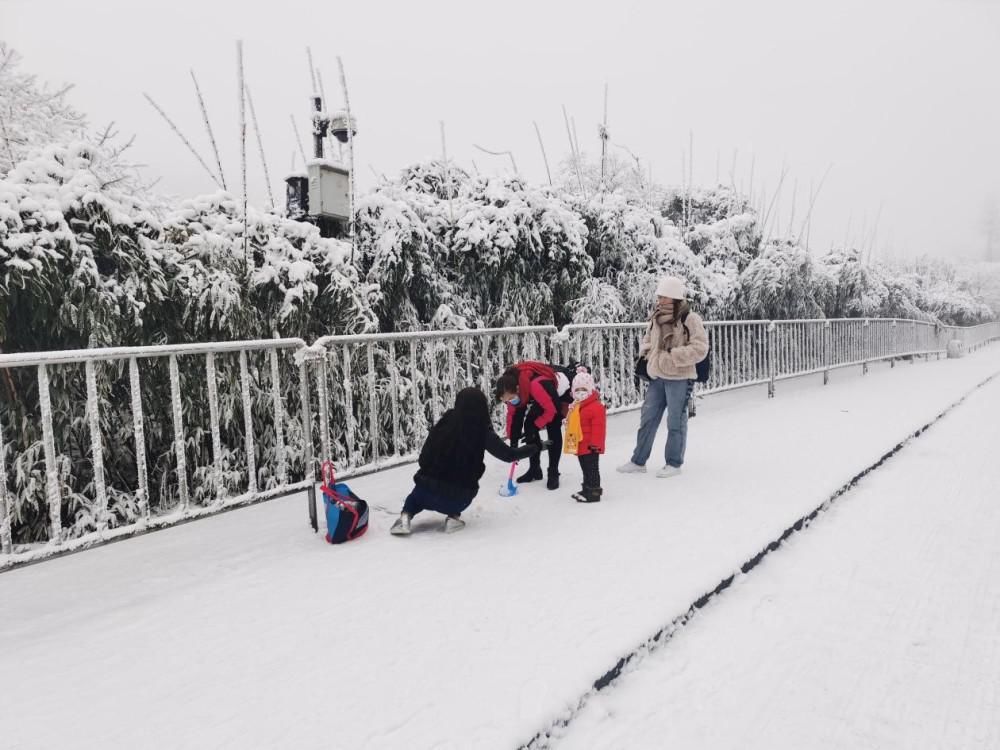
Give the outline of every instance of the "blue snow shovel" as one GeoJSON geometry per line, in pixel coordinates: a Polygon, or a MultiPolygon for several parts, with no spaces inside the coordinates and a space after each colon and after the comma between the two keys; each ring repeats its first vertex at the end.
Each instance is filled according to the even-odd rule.
{"type": "Polygon", "coordinates": [[[514,481],[514,475],[517,465],[517,461],[513,461],[511,465],[507,482],[506,484],[501,486],[498,494],[502,497],[510,497],[515,496],[518,492],[518,486],[514,481]]]}

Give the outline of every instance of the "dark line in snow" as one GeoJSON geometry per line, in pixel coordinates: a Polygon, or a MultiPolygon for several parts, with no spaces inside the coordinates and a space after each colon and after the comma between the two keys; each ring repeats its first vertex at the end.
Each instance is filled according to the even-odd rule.
{"type": "Polygon", "coordinates": [[[694,601],[684,613],[676,617],[633,650],[621,657],[613,667],[596,679],[591,688],[579,698],[575,706],[553,720],[548,727],[535,734],[529,741],[519,746],[517,750],[547,750],[580,713],[593,696],[613,685],[630,665],[636,665],[644,658],[669,642],[678,630],[690,622],[700,610],[730,587],[738,575],[747,575],[771,553],[779,549],[791,536],[807,527],[838,500],[853,489],[867,476],[884,465],[904,448],[968,399],[973,394],[1000,376],[997,372],[980,382],[926,423],[908,435],[891,449],[857,474],[814,509],[798,519],[730,575],[724,578],[712,589],[694,601]]]}

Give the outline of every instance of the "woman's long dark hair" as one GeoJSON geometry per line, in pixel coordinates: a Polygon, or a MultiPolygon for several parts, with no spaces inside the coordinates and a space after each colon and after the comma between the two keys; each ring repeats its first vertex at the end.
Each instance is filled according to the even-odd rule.
{"type": "Polygon", "coordinates": [[[505,370],[503,374],[497,379],[495,387],[495,396],[497,400],[501,400],[502,395],[506,393],[518,393],[519,389],[519,384],[520,372],[516,366],[511,366],[505,370]]]}

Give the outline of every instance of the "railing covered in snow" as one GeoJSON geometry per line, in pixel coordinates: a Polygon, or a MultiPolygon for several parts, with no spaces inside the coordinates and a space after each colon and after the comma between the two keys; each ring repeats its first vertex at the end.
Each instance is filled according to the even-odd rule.
{"type": "MultiPolygon", "coordinates": [[[[647,323],[533,327],[324,337],[309,347],[300,339],[286,339],[0,355],[6,402],[0,412],[0,568],[304,489],[313,509],[318,460],[333,459],[342,477],[414,460],[429,426],[450,406],[459,388],[476,385],[491,395],[491,384],[509,363],[535,358],[560,363],[580,361],[590,365],[610,411],[637,408],[644,392],[633,375],[634,359],[647,323]]],[[[825,383],[834,369],[945,353],[949,340],[960,339],[967,352],[1000,338],[1000,322],[960,329],[912,320],[846,319],[842,320],[730,321],[706,323],[714,359],[710,380],[698,388],[703,394],[761,385],[773,396],[778,380],[823,373],[825,383]]]]}

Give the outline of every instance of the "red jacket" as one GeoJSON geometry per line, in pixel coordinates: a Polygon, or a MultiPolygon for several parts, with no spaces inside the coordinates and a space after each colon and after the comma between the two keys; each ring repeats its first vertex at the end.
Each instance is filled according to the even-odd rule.
{"type": "Polygon", "coordinates": [[[507,415],[506,422],[508,439],[512,435],[513,420],[515,412],[519,408],[526,408],[531,401],[535,402],[543,412],[535,419],[534,424],[537,429],[542,429],[555,419],[558,407],[544,387],[544,381],[550,381],[554,387],[556,381],[554,371],[542,362],[526,361],[516,365],[519,371],[519,379],[518,394],[520,401],[519,407],[507,406],[507,415]]]}
{"type": "Polygon", "coordinates": [[[596,391],[579,403],[581,426],[583,437],[577,451],[577,455],[585,455],[591,452],[591,446],[595,446],[602,455],[605,451],[606,433],[606,408],[600,400],[600,394],[596,391]]]}

